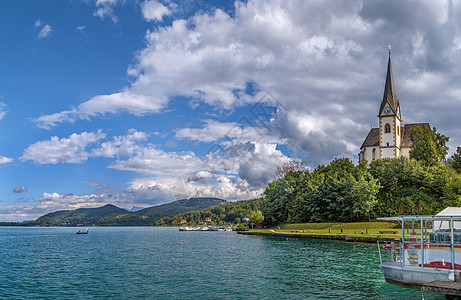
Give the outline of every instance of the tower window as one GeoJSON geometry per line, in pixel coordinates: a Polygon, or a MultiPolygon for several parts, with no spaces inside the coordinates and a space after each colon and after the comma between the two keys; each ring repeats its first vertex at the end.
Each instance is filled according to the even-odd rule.
{"type": "Polygon", "coordinates": [[[397,135],[400,135],[400,126],[397,126],[397,135]]]}
{"type": "Polygon", "coordinates": [[[391,128],[389,123],[386,123],[385,128],[385,133],[390,133],[391,132],[391,128]]]}
{"type": "Polygon", "coordinates": [[[375,152],[375,148],[373,148],[372,151],[372,160],[375,160],[375,156],[376,156],[375,152]]]}
{"type": "Polygon", "coordinates": [[[387,142],[387,146],[389,146],[389,142],[387,142]]]}

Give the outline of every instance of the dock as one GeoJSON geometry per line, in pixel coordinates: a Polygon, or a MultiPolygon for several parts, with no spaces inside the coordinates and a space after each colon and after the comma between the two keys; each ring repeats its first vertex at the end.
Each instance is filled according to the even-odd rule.
{"type": "Polygon", "coordinates": [[[445,294],[447,300],[448,299],[453,299],[456,297],[461,297],[461,283],[459,282],[453,282],[437,281],[433,281],[423,285],[421,288],[424,291],[445,294]]]}

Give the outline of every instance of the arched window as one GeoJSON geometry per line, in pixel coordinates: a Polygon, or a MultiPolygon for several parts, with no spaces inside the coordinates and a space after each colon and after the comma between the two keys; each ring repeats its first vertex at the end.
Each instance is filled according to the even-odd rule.
{"type": "Polygon", "coordinates": [[[397,126],[397,135],[400,135],[400,126],[397,126]]]}
{"type": "Polygon", "coordinates": [[[375,150],[377,149],[373,148],[372,151],[372,160],[375,160],[376,159],[376,155],[375,150]]]}
{"type": "Polygon", "coordinates": [[[391,132],[391,128],[389,123],[386,123],[385,128],[385,133],[390,133],[391,132]]]}

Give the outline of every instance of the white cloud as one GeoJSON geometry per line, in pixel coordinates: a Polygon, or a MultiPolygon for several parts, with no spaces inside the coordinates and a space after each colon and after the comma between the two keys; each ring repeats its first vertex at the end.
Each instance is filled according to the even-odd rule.
{"type": "Polygon", "coordinates": [[[249,124],[246,122],[238,123],[240,122],[221,122],[214,120],[208,119],[204,121],[205,125],[201,128],[185,128],[176,130],[175,137],[179,139],[186,139],[203,142],[214,142],[224,138],[230,140],[236,140],[240,142],[245,142],[250,141],[261,142],[263,141],[267,143],[281,141],[277,137],[273,137],[279,133],[272,132],[265,127],[257,127],[256,124],[249,124]]]}
{"type": "Polygon", "coordinates": [[[153,0],[150,0],[143,2],[141,6],[144,18],[149,21],[158,21],[158,22],[162,21],[163,16],[170,15],[171,11],[165,6],[161,3],[157,1],[153,0]]]}
{"type": "Polygon", "coordinates": [[[4,118],[3,117],[6,115],[5,106],[6,108],[6,104],[2,102],[0,102],[0,120],[4,118]]]}
{"type": "Polygon", "coordinates": [[[56,164],[61,162],[66,163],[80,163],[86,161],[90,155],[90,153],[86,151],[87,146],[93,143],[96,143],[105,138],[106,135],[100,130],[95,133],[91,132],[84,132],[80,134],[74,133],[67,138],[59,138],[55,136],[51,137],[49,141],[40,141],[33,144],[24,150],[24,152],[20,159],[23,161],[31,160],[36,163],[41,164],[56,164]]]}
{"type": "Polygon", "coordinates": [[[96,3],[97,9],[94,11],[93,16],[96,16],[104,20],[105,17],[109,17],[114,23],[118,23],[118,17],[114,14],[113,7],[114,6],[118,3],[118,0],[97,0],[96,3]]]}
{"type": "Polygon", "coordinates": [[[214,150],[203,157],[198,157],[192,152],[166,152],[151,145],[145,148],[126,159],[118,159],[112,163],[108,167],[119,170],[133,171],[139,174],[155,176],[157,181],[166,178],[172,179],[181,176],[185,182],[197,182],[201,180],[222,177],[225,173],[228,178],[238,178],[247,182],[250,186],[261,187],[266,185],[275,178],[276,167],[282,165],[289,160],[282,152],[276,149],[276,144],[265,144],[248,142],[238,144],[218,145],[214,150]]]}
{"type": "Polygon", "coordinates": [[[82,32],[83,33],[86,27],[87,26],[81,25],[76,27],[76,31],[82,32]]]}
{"type": "Polygon", "coordinates": [[[11,158],[6,157],[2,156],[0,156],[0,165],[8,164],[9,163],[13,162],[13,159],[11,158]]]}
{"type": "MultiPolygon", "coordinates": [[[[158,27],[146,33],[146,47],[138,52],[137,63],[129,68],[128,74],[134,78],[133,83],[114,94],[97,96],[71,110],[36,118],[37,126],[48,128],[64,122],[101,116],[108,114],[130,113],[138,116],[162,112],[167,106],[170,99],[176,96],[191,97],[194,103],[204,102],[216,108],[230,109],[258,101],[262,94],[249,95],[244,92],[248,82],[255,82],[262,91],[271,91],[286,108],[286,118],[280,121],[279,138],[285,139],[291,148],[311,154],[305,162],[313,165],[340,155],[351,157],[356,154],[371,125],[376,126],[376,111],[381,100],[387,59],[386,44],[393,44],[394,78],[405,121],[430,122],[441,131],[454,134],[452,142],[461,142],[452,125],[457,119],[456,112],[460,110],[459,89],[461,59],[459,55],[461,10],[456,6],[431,1],[415,2],[367,2],[357,1],[345,3],[333,1],[251,1],[235,3],[235,12],[231,15],[221,10],[210,12],[200,12],[186,20],[174,20],[170,26],[158,27]],[[435,98],[450,104],[451,110],[433,109],[438,102],[435,98]],[[426,79],[433,78],[428,85],[426,79]]],[[[176,132],[177,138],[189,138],[209,142],[214,134],[218,137],[227,124],[208,124],[202,129],[181,129],[176,132]],[[211,137],[206,136],[207,129],[211,137]]],[[[117,1],[101,1],[96,5],[112,7],[117,1]]]]}
{"type": "Polygon", "coordinates": [[[47,24],[43,26],[38,35],[38,38],[45,38],[49,36],[53,31],[51,26],[47,24]]]}
{"type": "Polygon", "coordinates": [[[92,150],[91,156],[96,157],[106,157],[111,158],[122,155],[128,156],[141,150],[142,149],[136,142],[145,140],[148,136],[146,133],[137,131],[134,129],[130,129],[127,135],[123,136],[115,136],[111,141],[103,142],[99,147],[92,150]]]}
{"type": "Polygon", "coordinates": [[[40,20],[36,20],[34,24],[35,27],[41,27],[42,24],[40,20]]]}

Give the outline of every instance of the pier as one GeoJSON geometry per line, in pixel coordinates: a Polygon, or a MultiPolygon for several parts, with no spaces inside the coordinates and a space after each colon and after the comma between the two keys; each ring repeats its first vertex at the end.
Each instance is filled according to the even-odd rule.
{"type": "Polygon", "coordinates": [[[435,281],[434,281],[424,284],[421,288],[423,291],[439,293],[445,294],[446,299],[453,299],[456,297],[460,298],[461,296],[461,283],[459,282],[455,282],[435,281]]]}

